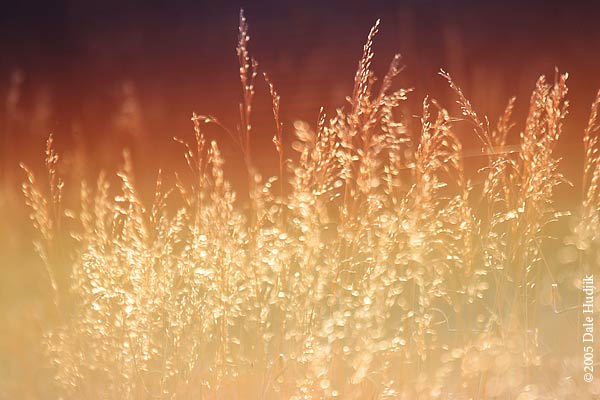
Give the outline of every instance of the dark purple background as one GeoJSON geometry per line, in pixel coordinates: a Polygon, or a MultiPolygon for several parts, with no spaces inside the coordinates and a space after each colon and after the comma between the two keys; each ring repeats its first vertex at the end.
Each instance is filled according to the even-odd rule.
{"type": "MultiPolygon", "coordinates": [[[[495,120],[510,96],[518,95],[517,115],[523,117],[536,77],[541,74],[554,75],[554,66],[571,73],[572,131],[564,141],[566,152],[580,152],[578,138],[596,89],[600,86],[599,69],[600,30],[596,28],[600,9],[594,2],[447,1],[343,2],[271,1],[267,2],[119,1],[86,2],[65,0],[49,2],[17,2],[3,5],[0,17],[0,95],[5,99],[12,71],[21,70],[24,78],[20,91],[17,122],[2,107],[0,117],[4,122],[2,155],[34,161],[45,137],[52,130],[66,149],[73,143],[72,136],[78,134],[91,157],[104,165],[119,157],[115,147],[131,146],[154,162],[170,163],[180,153],[169,137],[191,135],[189,118],[192,111],[215,115],[234,128],[240,95],[235,52],[239,8],[243,5],[250,25],[252,54],[259,60],[261,71],[267,71],[281,94],[285,134],[289,139],[291,122],[297,118],[315,122],[320,105],[330,112],[344,104],[344,97],[351,92],[355,70],[368,31],[378,17],[383,21],[375,46],[375,67],[381,76],[395,52],[402,52],[407,69],[400,78],[401,85],[416,87],[407,111],[415,115],[423,96],[428,92],[455,111],[452,95],[436,72],[442,67],[451,73],[478,109],[495,120]],[[122,86],[129,81],[141,109],[143,135],[132,139],[114,130],[114,116],[123,104],[122,86]],[[45,101],[47,114],[40,124],[28,122],[41,101],[45,101]]],[[[253,140],[254,152],[271,154],[272,120],[264,82],[258,81],[254,119],[256,128],[253,140]]],[[[237,154],[226,138],[221,140],[227,158],[237,154]]],[[[218,137],[223,134],[209,129],[207,136],[218,137]]],[[[274,161],[265,157],[263,169],[274,161]]],[[[465,136],[466,147],[474,144],[465,136]]]]}

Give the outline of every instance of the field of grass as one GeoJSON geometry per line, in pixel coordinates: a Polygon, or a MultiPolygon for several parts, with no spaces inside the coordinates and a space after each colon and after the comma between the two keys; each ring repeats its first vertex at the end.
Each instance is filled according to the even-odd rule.
{"type": "MultiPolygon", "coordinates": [[[[240,14],[238,53],[242,94],[237,127],[230,128],[211,115],[192,115],[194,137],[178,138],[188,168],[172,176],[159,172],[152,202],[138,187],[130,154],[125,150],[116,176],[102,172],[91,182],[63,169],[52,135],[47,141],[44,176],[23,164],[23,193],[35,231],[37,281],[46,299],[22,324],[22,340],[30,345],[5,364],[0,381],[0,398],[127,399],[600,399],[600,376],[590,384],[584,381],[581,327],[582,277],[600,271],[600,93],[591,108],[588,126],[583,134],[582,187],[572,187],[562,173],[557,147],[567,113],[567,73],[535,81],[526,120],[513,122],[511,116],[516,99],[510,99],[497,122],[477,113],[450,74],[440,70],[463,113],[453,116],[433,98],[423,98],[419,124],[409,124],[396,112],[412,90],[394,88],[403,63],[398,55],[380,80],[372,69],[373,45],[380,22],[369,33],[346,106],[331,113],[321,112],[315,123],[295,122],[292,127],[282,124],[277,84],[262,73],[249,53],[248,25],[240,14]],[[257,168],[252,148],[252,105],[256,82],[264,78],[271,92],[273,117],[273,151],[278,161],[276,177],[262,177],[257,168]],[[206,140],[206,127],[222,129],[224,141],[235,143],[245,166],[246,193],[237,193],[224,172],[225,160],[216,141],[206,140]],[[29,383],[9,367],[38,368],[31,378],[40,392],[25,394],[29,383]],[[464,125],[477,142],[476,151],[462,149],[465,140],[454,127],[464,125]],[[569,191],[571,209],[559,208],[555,200],[557,190],[569,191]]],[[[4,334],[2,348],[12,346],[4,334]]]]}

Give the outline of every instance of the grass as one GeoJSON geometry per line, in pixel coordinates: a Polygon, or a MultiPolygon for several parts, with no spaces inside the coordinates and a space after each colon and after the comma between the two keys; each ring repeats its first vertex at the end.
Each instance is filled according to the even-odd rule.
{"type": "Polygon", "coordinates": [[[419,130],[412,130],[395,112],[411,93],[409,89],[391,90],[402,68],[397,55],[379,84],[371,65],[379,20],[369,33],[347,105],[328,117],[322,110],[316,126],[295,122],[293,142],[285,133],[293,130],[280,121],[280,100],[275,84],[264,75],[273,101],[274,149],[278,158],[278,176],[262,179],[251,159],[252,105],[259,65],[249,55],[247,22],[240,14],[238,53],[242,94],[238,129],[228,129],[216,117],[193,114],[194,140],[180,140],[189,170],[178,172],[174,187],[166,187],[159,171],[153,203],[145,205],[137,188],[129,154],[125,152],[116,187],[103,172],[94,184],[82,180],[77,203],[63,195],[64,186],[52,137],[48,138],[46,156],[47,177],[41,184],[27,167],[23,189],[38,236],[35,248],[43,262],[54,309],[45,320],[43,342],[58,398],[174,398],[346,399],[513,398],[591,398],[600,394],[600,385],[583,383],[576,352],[567,355],[545,345],[539,316],[546,312],[560,314],[557,289],[575,291],[579,279],[599,266],[600,206],[599,92],[584,134],[583,184],[578,209],[557,210],[554,199],[557,188],[568,183],[560,172],[556,149],[568,108],[566,74],[549,83],[541,76],[531,96],[527,120],[517,133],[511,115],[516,99],[511,99],[496,126],[478,114],[448,73],[442,71],[463,113],[453,117],[434,99],[424,98],[419,130]],[[223,172],[224,161],[217,142],[205,140],[204,125],[217,123],[238,147],[246,166],[248,193],[241,202],[223,172]],[[556,239],[577,256],[571,283],[558,282],[553,276],[562,266],[548,260],[547,248],[557,241],[548,237],[549,225],[569,217],[573,229],[556,239]],[[467,158],[454,125],[470,123],[486,165],[474,174],[467,174],[467,158]],[[518,145],[507,144],[518,134],[518,145]]]}

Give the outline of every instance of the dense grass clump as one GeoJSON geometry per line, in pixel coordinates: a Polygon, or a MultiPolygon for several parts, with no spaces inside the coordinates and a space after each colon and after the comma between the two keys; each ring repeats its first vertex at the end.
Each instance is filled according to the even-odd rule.
{"type": "Polygon", "coordinates": [[[159,173],[153,203],[141,202],[127,151],[118,174],[120,186],[113,189],[104,173],[93,183],[81,182],[79,205],[66,207],[52,137],[48,141],[46,160],[50,186],[40,185],[30,170],[23,188],[39,238],[36,244],[52,291],[55,314],[46,327],[45,344],[61,398],[149,399],[153,398],[380,399],[479,398],[591,398],[600,394],[600,386],[582,382],[577,354],[562,354],[544,345],[538,315],[565,311],[556,300],[558,290],[574,290],[579,278],[599,268],[600,190],[599,96],[594,103],[584,138],[585,158],[581,206],[569,213],[555,208],[555,189],[565,183],[555,151],[567,111],[567,75],[560,75],[554,82],[538,79],[517,145],[511,145],[513,98],[495,126],[478,114],[449,74],[441,72],[456,95],[463,114],[455,119],[432,98],[423,99],[419,131],[412,131],[394,112],[411,92],[407,89],[390,90],[402,69],[397,55],[379,84],[372,69],[372,46],[379,22],[370,31],[347,105],[329,116],[322,112],[315,127],[299,122],[294,125],[295,139],[289,144],[279,114],[281,101],[274,85],[265,74],[273,104],[279,176],[262,179],[254,165],[250,149],[252,104],[259,65],[248,54],[248,28],[241,14],[237,52],[243,93],[238,130],[230,130],[213,117],[193,114],[194,141],[181,141],[189,170],[178,173],[174,188],[165,188],[159,173]],[[203,134],[204,124],[219,124],[239,147],[245,162],[249,190],[247,200],[241,203],[223,173],[224,160],[216,142],[208,142],[203,134]],[[573,274],[560,288],[551,271],[558,267],[545,254],[548,224],[569,217],[572,228],[559,241],[577,254],[573,274]],[[470,122],[486,163],[473,177],[466,173],[464,151],[453,125],[458,119],[470,122]]]}

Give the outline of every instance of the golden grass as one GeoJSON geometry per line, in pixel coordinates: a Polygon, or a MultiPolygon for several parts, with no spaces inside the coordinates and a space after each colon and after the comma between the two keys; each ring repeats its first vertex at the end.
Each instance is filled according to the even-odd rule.
{"type": "MultiPolygon", "coordinates": [[[[540,77],[531,98],[529,113],[516,148],[507,145],[515,99],[511,100],[495,128],[476,112],[449,74],[441,72],[456,94],[464,119],[472,124],[488,163],[480,172],[482,187],[466,174],[462,146],[454,128],[456,120],[433,99],[424,98],[419,132],[413,132],[393,113],[411,92],[406,89],[390,90],[402,67],[397,55],[379,86],[371,69],[373,41],[380,21],[370,31],[347,106],[329,117],[322,111],[316,127],[297,122],[294,142],[288,145],[279,115],[280,96],[265,74],[272,98],[276,132],[273,139],[279,162],[279,176],[263,180],[253,166],[250,147],[252,102],[258,65],[248,54],[248,27],[241,13],[238,53],[243,97],[238,131],[227,130],[215,117],[193,114],[195,143],[183,142],[189,171],[178,174],[176,187],[164,189],[159,172],[153,204],[145,205],[140,199],[127,151],[118,176],[121,187],[112,189],[103,173],[94,185],[81,181],[80,206],[65,208],[52,138],[48,140],[46,159],[49,186],[45,189],[27,168],[23,188],[39,238],[37,245],[54,298],[55,315],[47,320],[44,343],[55,375],[56,394],[62,398],[230,398],[291,399],[336,398],[422,399],[437,398],[591,398],[600,392],[598,384],[586,385],[569,357],[551,369],[544,367],[557,360],[540,343],[536,315],[544,310],[539,300],[549,279],[556,289],[544,252],[547,225],[564,216],[554,206],[555,189],[564,182],[555,151],[567,110],[566,73],[551,83],[540,77]],[[223,171],[223,159],[216,141],[207,143],[202,130],[205,123],[216,123],[226,130],[243,155],[250,184],[248,204],[240,204],[223,171]],[[288,146],[297,153],[288,159],[288,146]]],[[[585,157],[582,208],[572,211],[578,223],[562,243],[577,247],[580,275],[598,268],[600,192],[599,92],[584,137],[585,157]]]]}

